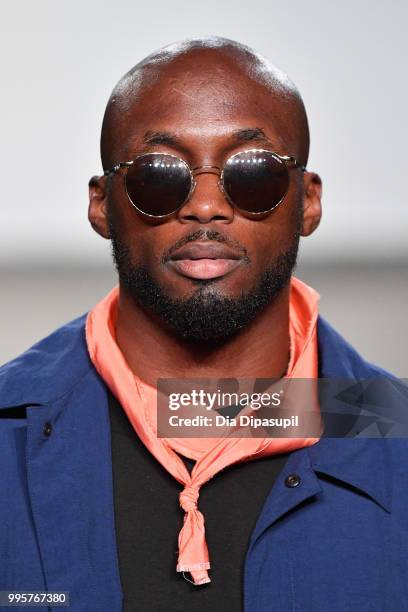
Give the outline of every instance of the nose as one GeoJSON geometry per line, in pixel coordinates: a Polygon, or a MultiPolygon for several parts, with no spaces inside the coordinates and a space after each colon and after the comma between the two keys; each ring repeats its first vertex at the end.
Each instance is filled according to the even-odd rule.
{"type": "Polygon", "coordinates": [[[228,201],[223,193],[219,184],[219,173],[211,170],[201,172],[194,176],[195,186],[189,200],[178,210],[178,218],[181,223],[198,222],[203,224],[215,221],[226,223],[231,223],[234,217],[234,210],[232,206],[228,201]]]}

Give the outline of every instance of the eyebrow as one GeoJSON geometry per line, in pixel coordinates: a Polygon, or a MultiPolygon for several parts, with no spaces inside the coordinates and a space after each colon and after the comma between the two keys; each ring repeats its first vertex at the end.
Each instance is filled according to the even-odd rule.
{"type": "Polygon", "coordinates": [[[144,134],[143,139],[143,143],[148,144],[153,144],[160,145],[162,144],[172,146],[181,146],[182,144],[181,140],[174,133],[168,132],[155,131],[149,130],[144,134]]]}
{"type": "MultiPolygon", "coordinates": [[[[270,140],[262,129],[258,127],[254,127],[252,128],[247,128],[236,131],[230,134],[229,139],[232,145],[236,144],[237,145],[249,142],[261,142],[265,144],[272,144],[270,140]]],[[[175,147],[186,148],[179,136],[171,132],[163,131],[158,131],[148,130],[143,137],[143,142],[146,144],[166,145],[175,147]]]]}
{"type": "Polygon", "coordinates": [[[271,144],[270,140],[262,129],[257,127],[252,128],[248,128],[244,129],[234,132],[231,136],[232,140],[238,144],[241,144],[247,142],[261,142],[271,144]]]}

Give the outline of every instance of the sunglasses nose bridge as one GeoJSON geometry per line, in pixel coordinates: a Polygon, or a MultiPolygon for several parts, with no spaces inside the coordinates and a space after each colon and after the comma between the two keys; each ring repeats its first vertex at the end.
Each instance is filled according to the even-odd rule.
{"type": "Polygon", "coordinates": [[[221,169],[217,166],[202,166],[190,169],[191,183],[191,187],[187,198],[179,209],[179,213],[183,217],[196,217],[202,219],[218,218],[226,220],[232,220],[234,207],[225,195],[224,190],[221,184],[221,169]],[[195,195],[200,182],[196,180],[197,175],[206,174],[217,176],[218,180],[216,182],[221,198],[215,195],[214,186],[214,181],[211,188],[211,178],[206,185],[204,178],[204,183],[199,188],[200,193],[195,195]]]}
{"type": "Polygon", "coordinates": [[[192,188],[190,193],[190,197],[191,196],[197,184],[195,178],[197,175],[204,174],[211,174],[218,175],[218,186],[221,192],[224,196],[226,195],[225,190],[223,184],[222,175],[222,171],[220,167],[216,166],[206,165],[208,166],[202,166],[191,169],[192,184],[192,188]]]}
{"type": "Polygon", "coordinates": [[[214,166],[209,165],[207,166],[202,166],[194,168],[193,168],[191,172],[193,177],[197,176],[196,175],[208,173],[212,174],[216,174],[220,175],[221,171],[220,167],[214,166]]]}

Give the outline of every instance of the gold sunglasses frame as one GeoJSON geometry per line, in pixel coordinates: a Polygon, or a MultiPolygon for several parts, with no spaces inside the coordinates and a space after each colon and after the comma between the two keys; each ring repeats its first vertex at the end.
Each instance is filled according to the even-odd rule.
{"type": "Polygon", "coordinates": [[[283,156],[271,150],[254,148],[240,151],[230,156],[225,162],[221,168],[217,166],[205,165],[191,168],[187,162],[181,158],[173,154],[164,152],[149,152],[141,154],[136,157],[131,161],[121,162],[104,172],[104,177],[112,174],[116,174],[122,169],[127,169],[133,165],[140,158],[152,155],[165,155],[173,158],[184,164],[190,175],[190,190],[184,201],[172,212],[162,215],[154,215],[147,213],[139,208],[133,201],[130,196],[127,189],[126,179],[127,173],[123,174],[124,185],[127,196],[132,206],[141,214],[154,219],[163,219],[175,214],[178,211],[188,202],[192,195],[196,186],[195,176],[206,173],[211,173],[219,176],[218,187],[225,197],[229,204],[244,214],[253,217],[268,214],[278,207],[287,195],[288,189],[280,200],[272,208],[259,212],[253,212],[242,209],[235,204],[231,199],[225,189],[223,180],[225,167],[234,157],[247,153],[266,153],[270,154],[281,163],[284,163],[287,171],[296,168],[305,173],[306,167],[299,162],[292,156],[283,156]]]}

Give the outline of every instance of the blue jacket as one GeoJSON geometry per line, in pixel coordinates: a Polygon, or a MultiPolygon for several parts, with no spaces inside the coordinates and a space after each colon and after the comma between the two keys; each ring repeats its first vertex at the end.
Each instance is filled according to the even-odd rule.
{"type": "MultiPolygon", "coordinates": [[[[106,387],[88,357],[84,333],[85,315],[61,327],[17,358],[0,368],[0,409],[27,405],[27,419],[0,419],[0,590],[70,591],[71,612],[87,611],[119,612],[123,607],[115,537],[110,430],[106,387]]],[[[245,612],[396,612],[408,610],[408,446],[405,439],[322,438],[315,446],[293,452],[271,491],[255,526],[247,553],[244,572],[245,612]],[[290,488],[284,484],[288,474],[298,474],[301,484],[290,488]]],[[[318,318],[319,376],[358,379],[388,375],[383,370],[366,362],[322,317],[318,318]]]]}

